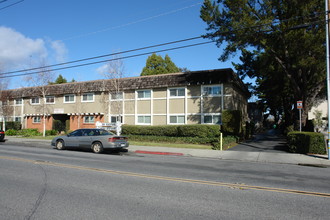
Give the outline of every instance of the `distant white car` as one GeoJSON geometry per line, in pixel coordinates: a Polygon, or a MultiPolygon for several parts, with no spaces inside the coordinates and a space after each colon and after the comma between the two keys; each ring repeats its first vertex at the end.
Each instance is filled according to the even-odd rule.
{"type": "Polygon", "coordinates": [[[59,136],[52,139],[51,145],[55,147],[59,150],[63,150],[67,148],[80,148],[91,149],[95,153],[101,153],[107,149],[119,149],[128,148],[129,146],[128,138],[124,136],[118,136],[106,130],[102,129],[78,129],[65,136],[59,136]]]}

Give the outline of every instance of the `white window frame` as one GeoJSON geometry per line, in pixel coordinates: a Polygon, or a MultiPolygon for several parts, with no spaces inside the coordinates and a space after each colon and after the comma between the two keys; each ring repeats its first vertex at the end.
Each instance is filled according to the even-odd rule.
{"type": "Polygon", "coordinates": [[[213,114],[206,114],[202,115],[202,124],[212,124],[216,125],[219,123],[215,123],[214,120],[214,116],[216,116],[220,117],[220,121],[219,125],[223,124],[222,123],[222,119],[221,114],[215,113],[213,114]],[[210,123],[205,123],[205,117],[209,117],[211,116],[212,118],[212,122],[210,123]]]}
{"type": "Polygon", "coordinates": [[[95,122],[95,116],[91,115],[93,116],[90,115],[88,116],[84,116],[83,119],[83,123],[86,124],[94,124],[95,122]],[[88,119],[88,120],[85,119],[89,118],[88,119]]]}
{"type": "Polygon", "coordinates": [[[137,100],[148,100],[152,99],[152,90],[148,89],[149,90],[137,90],[136,92],[136,96],[137,100]],[[150,97],[145,97],[145,93],[147,92],[150,93],[150,97]],[[139,93],[140,93],[143,92],[143,94],[144,94],[142,98],[140,96],[139,98],[139,93]]]}
{"type": "Polygon", "coordinates": [[[81,96],[81,102],[94,102],[95,98],[95,94],[93,93],[83,93],[81,96]],[[88,96],[89,98],[91,94],[92,98],[92,100],[88,100],[88,96]],[[84,97],[87,97],[87,100],[84,100],[84,97]]]}
{"type": "Polygon", "coordinates": [[[34,124],[40,124],[41,122],[41,116],[33,116],[33,120],[32,118],[34,124]]]}
{"type": "Polygon", "coordinates": [[[136,124],[139,125],[151,125],[152,123],[151,119],[152,121],[152,119],[151,115],[137,115],[136,120],[136,124]],[[146,117],[149,117],[150,119],[150,123],[146,123],[145,120],[146,117]],[[143,117],[144,121],[143,119],[143,122],[139,122],[139,117],[143,117]]]}
{"type": "Polygon", "coordinates": [[[169,115],[168,118],[169,116],[168,120],[169,124],[182,125],[186,124],[186,119],[185,115],[179,114],[175,114],[177,115],[169,115]],[[178,118],[180,117],[183,117],[184,121],[185,122],[178,122],[178,118]],[[176,117],[176,122],[171,122],[171,117],[176,117]]]}
{"type": "Polygon", "coordinates": [[[39,105],[40,103],[40,97],[32,97],[30,100],[30,104],[33,105],[39,105]],[[33,100],[36,100],[37,98],[38,102],[33,102],[33,100]]]}
{"type": "Polygon", "coordinates": [[[45,103],[48,104],[55,104],[55,96],[46,96],[45,99],[45,103]],[[50,101],[46,100],[50,98],[54,99],[53,100],[53,102],[48,102],[50,101]]]}
{"type": "Polygon", "coordinates": [[[15,116],[14,119],[15,122],[22,122],[22,117],[19,116],[15,116]]]}
{"type": "Polygon", "coordinates": [[[115,93],[110,93],[110,100],[119,101],[124,99],[124,93],[122,92],[113,92],[115,93]],[[119,99],[118,97],[119,94],[119,99]]]}
{"type": "Polygon", "coordinates": [[[121,123],[123,123],[123,116],[121,115],[111,115],[110,118],[110,123],[114,123],[118,122],[117,121],[119,117],[121,123]],[[113,119],[115,119],[115,121],[113,122],[112,118],[113,119]]]}
{"type": "Polygon", "coordinates": [[[202,96],[209,97],[218,97],[222,96],[223,91],[222,90],[223,86],[221,85],[209,85],[205,86],[202,86],[201,91],[202,89],[201,93],[202,91],[202,96]],[[220,94],[214,94],[213,92],[213,88],[216,88],[214,87],[219,87],[219,90],[220,94]],[[212,92],[210,93],[205,93],[205,88],[211,88],[212,90],[212,92]]]}
{"type": "Polygon", "coordinates": [[[15,105],[18,106],[19,106],[23,105],[23,98],[19,98],[17,99],[15,99],[15,105]],[[19,99],[20,103],[18,103],[18,101],[19,99]]]}
{"type": "Polygon", "coordinates": [[[168,91],[168,96],[171,98],[184,98],[186,95],[186,88],[184,87],[180,87],[178,88],[169,88],[168,91]],[[171,91],[174,91],[172,90],[176,90],[176,95],[171,95],[171,91]],[[179,90],[183,90],[184,94],[183,95],[179,95],[179,90]]]}
{"type": "Polygon", "coordinates": [[[76,98],[75,94],[65,94],[63,97],[63,103],[75,103],[76,99],[76,98]],[[73,96],[73,101],[66,101],[66,97],[68,96],[70,96],[68,97],[73,96]]]}

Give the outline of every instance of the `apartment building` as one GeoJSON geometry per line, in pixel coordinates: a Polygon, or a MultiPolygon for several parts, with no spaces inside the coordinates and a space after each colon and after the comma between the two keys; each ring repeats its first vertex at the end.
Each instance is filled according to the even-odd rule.
{"type": "Polygon", "coordinates": [[[94,128],[96,122],[114,123],[119,119],[123,124],[136,125],[165,125],[188,124],[221,124],[221,110],[241,110],[244,116],[247,117],[247,100],[249,96],[248,90],[232,69],[217,69],[213,70],[195,71],[183,73],[164,74],[160,75],[91,81],[49,85],[42,87],[33,87],[2,91],[1,96],[2,104],[2,116],[8,121],[20,121],[23,128],[38,128],[41,132],[45,118],[46,130],[52,129],[54,120],[60,121],[72,130],[80,128],[94,128]]]}

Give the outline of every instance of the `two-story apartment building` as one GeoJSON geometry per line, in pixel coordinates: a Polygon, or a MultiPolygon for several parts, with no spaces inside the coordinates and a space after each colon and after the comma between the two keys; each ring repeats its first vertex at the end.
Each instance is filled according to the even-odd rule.
{"type": "Polygon", "coordinates": [[[193,71],[189,72],[137,77],[79,82],[51,85],[43,87],[33,87],[2,91],[3,111],[3,117],[10,121],[20,121],[23,128],[36,128],[42,131],[44,116],[46,120],[46,130],[52,129],[53,121],[58,120],[64,123],[69,123],[70,130],[94,127],[97,121],[113,123],[120,119],[123,124],[138,125],[162,125],[185,124],[220,124],[222,110],[241,110],[245,117],[247,113],[247,100],[250,93],[232,69],[215,69],[217,70],[193,71]]]}

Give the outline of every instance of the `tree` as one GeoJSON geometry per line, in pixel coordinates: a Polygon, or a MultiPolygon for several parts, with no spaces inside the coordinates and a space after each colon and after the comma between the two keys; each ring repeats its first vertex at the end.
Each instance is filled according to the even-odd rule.
{"type": "Polygon", "coordinates": [[[45,136],[46,132],[46,123],[47,115],[49,114],[46,102],[46,95],[48,94],[49,84],[53,79],[53,73],[47,68],[46,67],[47,65],[45,61],[42,61],[42,65],[39,65],[42,67],[38,73],[34,75],[30,75],[26,77],[26,81],[30,83],[31,85],[35,87],[35,92],[36,96],[41,95],[42,99],[40,102],[40,106],[42,113],[43,132],[43,136],[45,136]]]}
{"type": "Polygon", "coordinates": [[[227,44],[219,59],[223,61],[228,60],[231,55],[241,52],[243,64],[237,64],[238,73],[243,77],[247,76],[257,78],[256,92],[264,99],[271,111],[283,114],[287,125],[292,124],[297,117],[297,110],[292,115],[292,106],[299,100],[303,101],[303,112],[302,116],[303,124],[306,122],[308,113],[316,100],[324,96],[325,81],[326,77],[325,70],[325,41],[324,2],[320,0],[293,0],[289,1],[273,0],[258,1],[254,0],[241,0],[237,1],[223,0],[214,1],[205,0],[201,10],[201,17],[207,24],[207,34],[203,37],[213,39],[219,47],[225,43],[227,44]],[[245,49],[249,48],[252,52],[245,49]]]}
{"type": "MultiPolygon", "coordinates": [[[[60,74],[56,79],[54,82],[49,82],[50,85],[57,84],[67,83],[67,79],[65,78],[60,74]]],[[[76,82],[73,78],[70,82],[76,82]]]]}
{"type": "Polygon", "coordinates": [[[123,91],[122,93],[123,88],[121,84],[121,79],[124,77],[125,73],[125,66],[121,58],[117,55],[118,56],[113,56],[111,60],[106,64],[105,68],[102,68],[102,72],[101,73],[105,78],[109,80],[108,83],[104,83],[104,91],[109,92],[110,98],[111,99],[106,99],[107,96],[104,96],[104,103],[107,103],[108,105],[109,122],[113,122],[112,121],[110,117],[114,117],[116,122],[119,121],[122,123],[123,113],[124,108],[122,100],[123,100],[123,91]]]}
{"type": "Polygon", "coordinates": [[[66,77],[65,79],[61,74],[60,74],[55,81],[54,84],[58,84],[67,83],[66,77]]]}
{"type": "Polygon", "coordinates": [[[152,55],[147,58],[146,65],[143,69],[140,76],[153,75],[180,72],[180,69],[172,62],[171,58],[167,55],[166,55],[164,60],[161,55],[158,55],[154,53],[152,55]]]}

